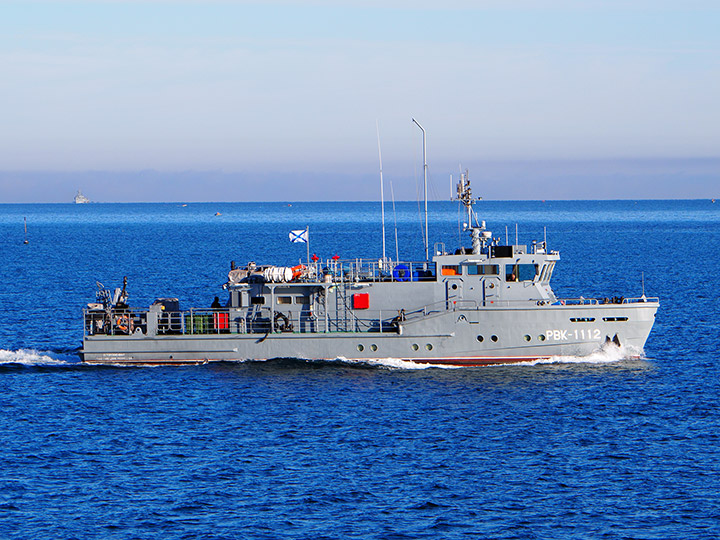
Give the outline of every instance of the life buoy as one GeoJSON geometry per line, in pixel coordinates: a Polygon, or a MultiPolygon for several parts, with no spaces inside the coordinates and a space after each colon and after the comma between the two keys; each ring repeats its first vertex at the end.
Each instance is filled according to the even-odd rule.
{"type": "Polygon", "coordinates": [[[298,278],[302,274],[306,267],[302,264],[296,266],[291,268],[292,272],[292,278],[293,280],[298,278]]]}
{"type": "Polygon", "coordinates": [[[410,281],[411,275],[409,267],[405,264],[399,264],[394,267],[392,274],[395,281],[405,282],[410,281]]]}
{"type": "Polygon", "coordinates": [[[283,332],[291,332],[293,328],[288,318],[285,314],[276,311],[274,318],[274,326],[276,331],[283,332]]]}
{"type": "Polygon", "coordinates": [[[121,315],[117,317],[115,323],[115,327],[119,330],[126,333],[131,333],[133,330],[133,320],[126,315],[121,315]]]}

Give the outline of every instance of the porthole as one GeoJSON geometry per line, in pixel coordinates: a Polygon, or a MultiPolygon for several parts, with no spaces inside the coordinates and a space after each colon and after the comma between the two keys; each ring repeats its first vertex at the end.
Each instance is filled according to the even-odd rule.
{"type": "Polygon", "coordinates": [[[454,284],[451,286],[452,290],[457,290],[458,287],[457,284],[454,284]]]}
{"type": "Polygon", "coordinates": [[[419,345],[417,344],[412,344],[412,346],[411,347],[413,351],[418,351],[419,347],[419,345]]]}
{"type": "Polygon", "coordinates": [[[539,341],[545,341],[546,337],[544,334],[542,334],[538,336],[539,341]]]}
{"type": "Polygon", "coordinates": [[[531,341],[531,336],[526,334],[524,337],[525,341],[527,341],[527,342],[531,341]]]}
{"type": "Polygon", "coordinates": [[[364,350],[364,346],[362,344],[358,344],[357,346],[357,350],[361,352],[365,351],[364,350]]]}
{"type": "Polygon", "coordinates": [[[426,344],[425,348],[429,351],[431,351],[433,349],[433,345],[429,343],[427,344],[426,344]]]}
{"type": "Polygon", "coordinates": [[[476,338],[478,342],[482,343],[484,341],[484,337],[482,335],[478,335],[476,338]]]}
{"type": "Polygon", "coordinates": [[[372,351],[377,351],[378,348],[376,344],[371,344],[370,348],[371,348],[372,351]]]}
{"type": "Polygon", "coordinates": [[[491,339],[493,342],[497,342],[498,341],[498,337],[496,335],[492,335],[491,338],[491,339]]]}

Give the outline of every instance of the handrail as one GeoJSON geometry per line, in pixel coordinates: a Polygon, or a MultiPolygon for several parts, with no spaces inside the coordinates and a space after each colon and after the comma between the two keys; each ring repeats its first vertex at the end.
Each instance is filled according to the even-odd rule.
{"type": "Polygon", "coordinates": [[[349,308],[328,314],[327,318],[303,312],[284,312],[268,307],[261,307],[251,312],[226,308],[193,308],[178,312],[149,309],[128,308],[118,309],[83,309],[84,335],[183,335],[285,333],[362,332],[396,333],[404,322],[408,324],[454,311],[474,311],[485,309],[575,306],[583,305],[602,306],[616,306],[643,303],[659,303],[659,297],[617,297],[610,299],[582,298],[558,299],[554,301],[497,300],[491,305],[482,306],[478,301],[453,297],[409,310],[364,310],[360,312],[349,308]]]}

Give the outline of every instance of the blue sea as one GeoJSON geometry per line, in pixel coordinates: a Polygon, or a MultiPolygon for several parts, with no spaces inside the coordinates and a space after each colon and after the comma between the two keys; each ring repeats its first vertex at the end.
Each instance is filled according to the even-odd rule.
{"type": "MultiPolygon", "coordinates": [[[[178,297],[182,306],[209,307],[230,269],[230,261],[292,264],[306,257],[305,245],[289,243],[288,231],[310,226],[310,254],[379,258],[382,252],[379,203],[51,204],[0,206],[0,538],[25,539],[478,539],[720,539],[720,204],[698,201],[583,201],[479,202],[475,209],[497,237],[526,244],[544,239],[562,254],[552,286],[563,297],[640,296],[660,296],[661,306],[641,360],[599,355],[523,365],[448,369],[414,369],[397,362],[362,364],[286,360],[156,368],[82,365],[77,355],[82,337],[81,308],[94,299],[97,281],[113,289],[127,276],[131,305],[146,306],[158,297],[178,297]],[[27,218],[29,243],[24,245],[23,218],[27,218]]],[[[416,202],[386,206],[387,254],[395,258],[396,249],[402,259],[423,259],[422,219],[416,202]]],[[[440,241],[449,249],[470,241],[459,231],[464,217],[452,202],[430,203],[430,245],[440,241]]]]}

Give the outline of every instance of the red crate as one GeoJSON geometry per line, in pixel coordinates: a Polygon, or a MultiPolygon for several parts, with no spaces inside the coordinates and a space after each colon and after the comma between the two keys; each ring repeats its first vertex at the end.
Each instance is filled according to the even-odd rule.
{"type": "Polygon", "coordinates": [[[369,293],[354,293],[353,296],[353,309],[369,309],[369,293]]]}

